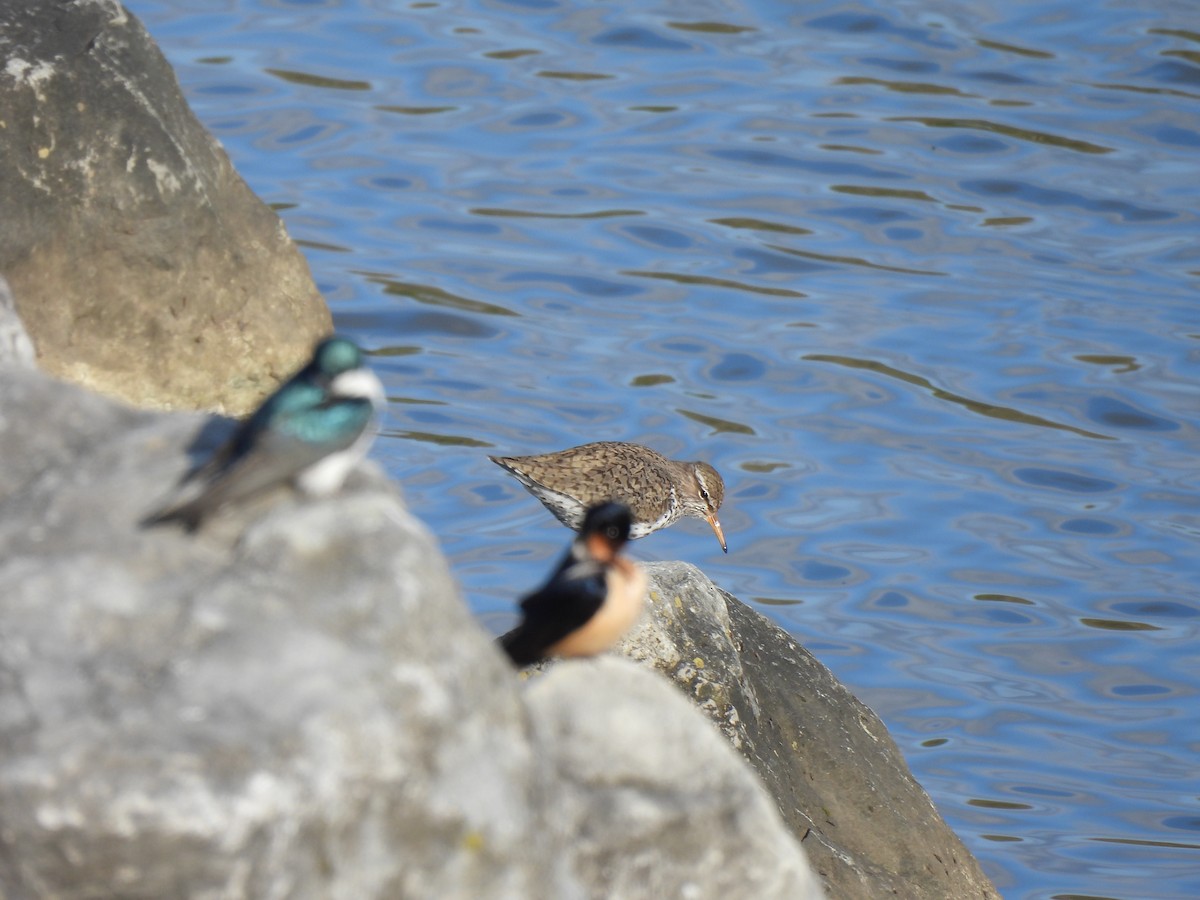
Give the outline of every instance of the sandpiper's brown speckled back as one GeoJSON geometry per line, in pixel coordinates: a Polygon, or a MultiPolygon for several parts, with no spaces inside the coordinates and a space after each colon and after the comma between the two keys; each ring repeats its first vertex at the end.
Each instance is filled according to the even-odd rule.
{"type": "Polygon", "coordinates": [[[595,442],[548,454],[516,457],[488,457],[513,475],[565,525],[578,530],[587,506],[607,500],[614,500],[628,504],[634,516],[633,538],[638,538],[670,525],[685,514],[708,520],[724,546],[724,539],[715,515],[723,499],[724,485],[719,475],[709,464],[670,460],[648,447],[627,442],[595,442]]]}

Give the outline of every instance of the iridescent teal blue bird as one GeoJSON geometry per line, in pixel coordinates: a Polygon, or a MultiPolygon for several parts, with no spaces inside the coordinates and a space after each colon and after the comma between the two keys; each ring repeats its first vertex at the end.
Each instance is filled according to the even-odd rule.
{"type": "Polygon", "coordinates": [[[619,554],[629,538],[634,519],[628,505],[608,501],[588,508],[579,531],[563,559],[543,586],[520,601],[524,620],[498,641],[516,666],[522,667],[549,656],[578,657],[599,654],[617,642],[636,621],[641,612],[647,588],[646,576],[639,566],[619,554]]]}
{"type": "Polygon", "coordinates": [[[353,467],[364,457],[375,436],[374,422],[384,402],[384,390],[378,378],[365,366],[361,350],[349,340],[334,336],[317,343],[311,361],[271,395],[208,460],[185,475],[176,489],[183,495],[142,521],[144,526],[179,520],[189,531],[228,504],[240,502],[284,483],[291,483],[308,495],[325,496],[338,490],[353,467]]]}

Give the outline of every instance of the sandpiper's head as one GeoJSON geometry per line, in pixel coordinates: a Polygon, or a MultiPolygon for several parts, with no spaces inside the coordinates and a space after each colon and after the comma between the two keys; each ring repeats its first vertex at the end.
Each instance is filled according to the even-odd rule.
{"type": "Polygon", "coordinates": [[[616,502],[606,502],[589,507],[579,531],[579,540],[583,541],[591,557],[602,564],[610,564],[628,540],[632,526],[632,513],[627,505],[616,502]]]}
{"type": "Polygon", "coordinates": [[[704,461],[689,463],[691,481],[682,498],[685,513],[707,521],[720,542],[723,551],[727,553],[727,546],[717,514],[722,504],[724,495],[724,482],[714,467],[704,461]]]}

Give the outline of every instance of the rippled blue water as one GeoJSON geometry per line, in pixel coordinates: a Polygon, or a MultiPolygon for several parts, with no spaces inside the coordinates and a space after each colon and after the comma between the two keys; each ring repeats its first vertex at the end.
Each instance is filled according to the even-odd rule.
{"type": "Polygon", "coordinates": [[[303,246],[340,329],[371,348],[392,400],[376,454],[441,541],[472,604],[493,629],[503,627],[515,593],[538,581],[568,534],[485,455],[551,450],[593,439],[630,439],[717,465],[728,481],[726,558],[702,522],[686,522],[634,545],[642,559],[686,559],[784,625],[884,717],[923,785],[1008,898],[1192,898],[1200,895],[1200,730],[1197,712],[1200,511],[1196,413],[1200,408],[1200,6],[1168,0],[800,3],[738,0],[621,4],[575,0],[435,0],[428,2],[132,0],[173,63],[194,109],[303,246]]]}

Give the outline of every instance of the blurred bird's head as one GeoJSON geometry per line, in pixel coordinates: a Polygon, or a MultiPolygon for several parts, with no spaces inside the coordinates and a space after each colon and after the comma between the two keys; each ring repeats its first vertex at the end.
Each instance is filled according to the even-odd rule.
{"type": "Polygon", "coordinates": [[[583,543],[589,556],[599,563],[607,565],[612,562],[629,538],[633,519],[629,507],[622,503],[614,502],[605,502],[591,507],[587,510],[577,539],[583,543]]]}

